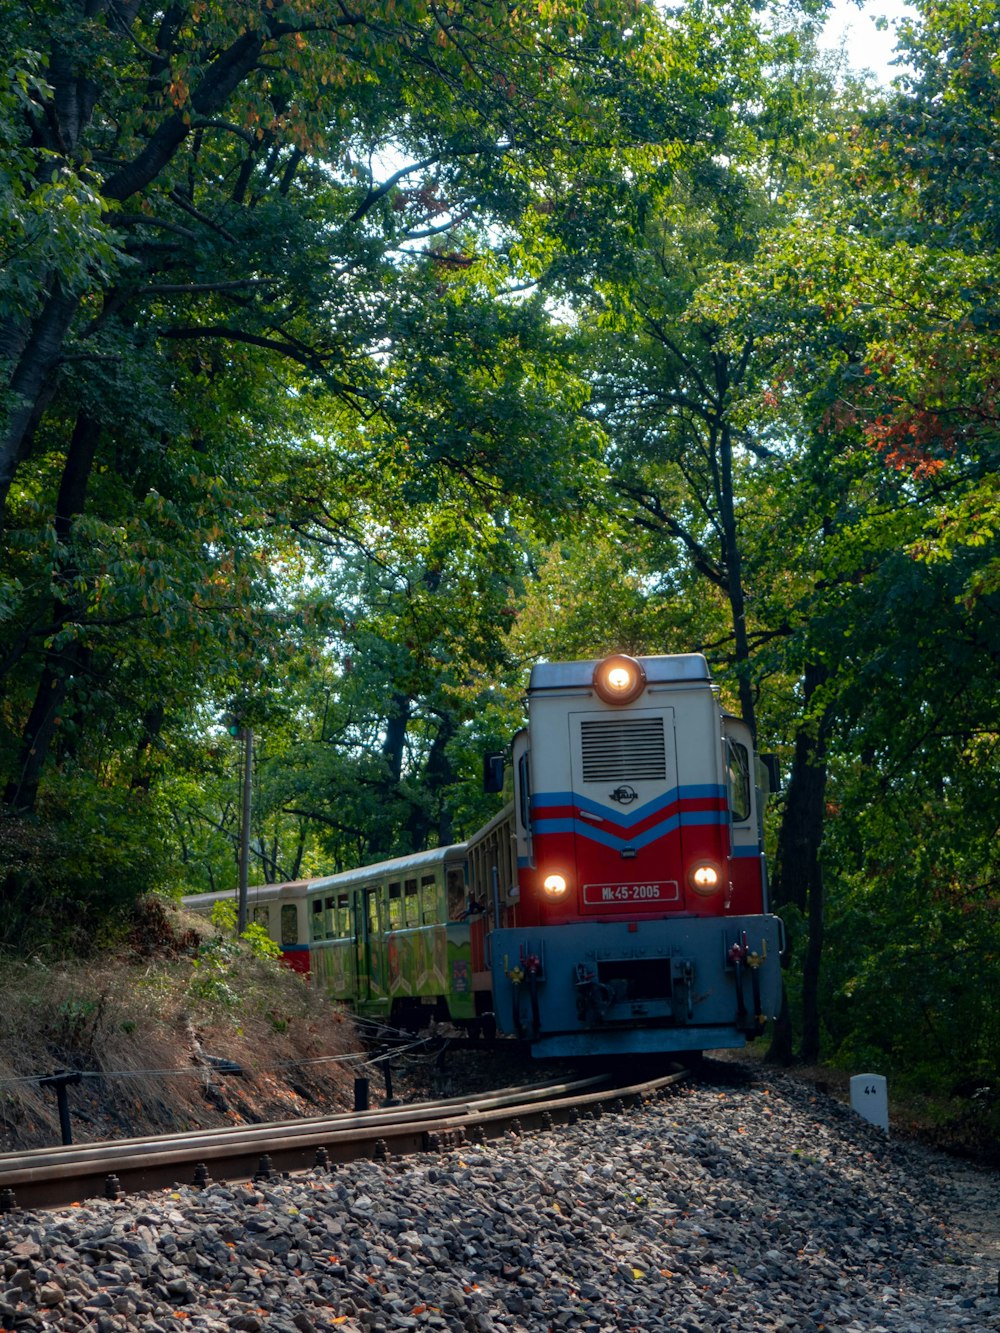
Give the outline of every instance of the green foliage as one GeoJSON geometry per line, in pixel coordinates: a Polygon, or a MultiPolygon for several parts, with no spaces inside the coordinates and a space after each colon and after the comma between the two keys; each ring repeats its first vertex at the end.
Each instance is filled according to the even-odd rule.
{"type": "Polygon", "coordinates": [[[145,792],[135,791],[125,796],[117,788],[98,785],[87,774],[74,770],[49,788],[37,819],[0,818],[0,947],[22,954],[38,953],[44,956],[81,955],[122,940],[130,928],[132,909],[139,894],[163,886],[169,872],[161,812],[145,792]]]}
{"type": "Polygon", "coordinates": [[[236,903],[228,900],[213,905],[211,920],[217,933],[200,945],[192,962],[192,974],[187,988],[193,1000],[220,1005],[230,1010],[240,1009],[245,1004],[245,995],[258,989],[258,972],[260,967],[273,968],[280,965],[281,949],[268,935],[266,929],[258,923],[250,923],[241,935],[236,935],[237,915],[236,903]]]}
{"type": "Polygon", "coordinates": [[[249,924],[239,937],[248,945],[253,956],[259,959],[278,960],[281,956],[281,947],[269,937],[266,928],[259,923],[254,922],[249,924]]]}
{"type": "MultiPolygon", "coordinates": [[[[211,922],[217,933],[217,939],[200,951],[200,957],[227,958],[234,956],[228,946],[227,937],[237,935],[238,909],[234,900],[222,900],[213,905],[210,915],[211,922]]],[[[239,937],[249,948],[250,952],[256,959],[275,960],[281,958],[281,947],[269,937],[266,928],[255,922],[247,925],[239,937]]]]}
{"type": "Polygon", "coordinates": [[[1000,1029],[987,977],[995,973],[1000,957],[1000,916],[996,898],[995,800],[982,810],[968,800],[969,790],[989,791],[997,779],[994,740],[988,745],[989,754],[968,752],[975,779],[922,793],[916,773],[888,793],[882,788],[855,830],[835,830],[830,841],[830,858],[838,866],[831,914],[827,987],[830,1030],[835,1034],[838,1059],[847,1065],[874,1062],[903,1074],[910,1084],[949,1092],[996,1085],[1000,1029]],[[877,930],[877,949],[870,941],[877,930]]]}
{"type": "MultiPolygon", "coordinates": [[[[814,50],[816,4],[771,11],[737,0],[660,11],[634,0],[510,7],[398,0],[318,24],[313,3],[224,3],[132,17],[53,1],[11,10],[0,36],[0,498],[2,502],[0,767],[7,781],[0,830],[0,942],[13,949],[80,950],[130,934],[136,952],[166,933],[154,912],[140,931],[128,908],[145,891],[230,888],[236,874],[241,750],[219,723],[234,710],[254,735],[252,878],[279,881],[462,837],[493,811],[478,789],[481,753],[501,747],[518,724],[524,667],[535,658],[699,649],[770,749],[823,756],[809,829],[790,793],[770,811],[769,845],[805,840],[810,881],[780,885],[791,909],[795,967],[819,936],[819,894],[830,895],[820,993],[826,1051],[917,1070],[939,1050],[949,1079],[993,1079],[1000,1035],[975,975],[996,963],[996,677],[1000,547],[997,265],[1000,201],[995,169],[997,5],[919,0],[901,38],[913,71],[879,94],[840,81],[814,50]]],[[[240,1008],[240,969],[274,953],[256,925],[235,941],[235,905],[193,967],[190,996],[240,1008]]],[[[791,973],[790,1002],[808,1007],[812,981],[791,973]]]]}
{"type": "Polygon", "coordinates": [[[216,1005],[232,1010],[238,1009],[241,1003],[241,997],[232,972],[232,964],[236,953],[234,946],[218,936],[202,947],[192,963],[192,975],[188,985],[188,990],[193,1000],[216,1005]]]}
{"type": "Polygon", "coordinates": [[[234,900],[222,900],[213,905],[210,915],[210,921],[219,936],[235,934],[238,920],[238,909],[234,900]]]}
{"type": "Polygon", "coordinates": [[[68,766],[100,776],[108,791],[170,791],[173,831],[192,887],[230,874],[231,798],[219,772],[195,795],[211,734],[206,715],[252,700],[255,726],[270,733],[262,872],[315,856],[321,828],[335,857],[450,835],[454,764],[447,751],[474,714],[484,678],[504,659],[494,612],[510,604],[524,527],[545,525],[592,484],[598,434],[580,413],[587,394],[539,295],[529,293],[588,211],[611,197],[623,236],[636,221],[628,184],[638,170],[670,170],[689,151],[703,156],[703,89],[732,77],[705,53],[705,33],[749,23],[745,8],[668,27],[644,4],[560,5],[513,11],[492,5],[461,6],[449,14],[416,0],[317,26],[312,5],[226,4],[122,24],[57,1],[4,30],[2,53],[12,79],[0,105],[0,134],[14,166],[4,242],[33,214],[32,244],[3,268],[12,290],[0,316],[9,397],[0,401],[0,494],[6,519],[0,603],[6,639],[0,763],[12,812],[39,811],[68,766]],[[335,654],[367,661],[373,670],[339,690],[336,739],[323,691],[282,702],[290,676],[335,654]],[[361,794],[343,818],[326,808],[322,770],[334,767],[333,795],[361,794]],[[73,70],[87,66],[86,97],[73,70]]]}

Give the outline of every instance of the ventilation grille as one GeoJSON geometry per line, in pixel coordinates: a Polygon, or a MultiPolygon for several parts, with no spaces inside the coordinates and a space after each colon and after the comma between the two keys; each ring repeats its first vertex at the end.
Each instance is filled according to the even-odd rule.
{"type": "Polygon", "coordinates": [[[584,782],[666,780],[666,757],[663,718],[655,717],[644,719],[618,719],[581,722],[583,777],[584,782]]]}

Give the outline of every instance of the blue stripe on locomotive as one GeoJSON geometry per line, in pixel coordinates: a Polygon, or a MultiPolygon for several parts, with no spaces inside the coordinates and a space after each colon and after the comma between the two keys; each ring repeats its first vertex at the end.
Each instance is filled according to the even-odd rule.
{"type": "Polygon", "coordinates": [[[606,819],[610,819],[623,828],[631,827],[658,811],[678,802],[713,799],[726,802],[726,788],[719,784],[690,784],[671,788],[635,810],[610,812],[608,807],[588,797],[571,791],[536,793],[529,799],[533,815],[548,808],[570,806],[597,814],[606,819]]]}
{"type": "Polygon", "coordinates": [[[729,822],[728,810],[680,810],[639,833],[630,832],[660,812],[687,801],[706,800],[725,800],[725,788],[717,783],[675,787],[635,810],[610,812],[607,807],[573,792],[536,793],[531,800],[533,833],[539,836],[570,833],[602,846],[617,849],[625,839],[638,850],[642,850],[681,827],[716,826],[729,822]],[[564,809],[568,806],[599,815],[608,828],[600,829],[589,822],[574,816],[546,817],[547,809],[564,809]]]}

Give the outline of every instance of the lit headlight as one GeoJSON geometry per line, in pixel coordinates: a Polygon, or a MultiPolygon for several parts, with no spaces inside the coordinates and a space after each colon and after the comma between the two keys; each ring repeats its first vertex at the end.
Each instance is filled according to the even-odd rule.
{"type": "Polygon", "coordinates": [[[543,890],[550,898],[558,898],[565,894],[568,886],[566,878],[562,874],[554,873],[546,876],[543,882],[543,890]]]}
{"type": "Polygon", "coordinates": [[[708,896],[720,889],[722,885],[722,875],[718,866],[711,862],[706,861],[697,863],[689,869],[688,878],[691,888],[697,893],[704,896],[708,896]]]}
{"type": "Polygon", "coordinates": [[[645,673],[639,662],[632,658],[621,654],[616,654],[597,664],[594,673],[593,684],[597,693],[605,702],[623,704],[632,702],[642,691],[646,683],[645,673]]]}

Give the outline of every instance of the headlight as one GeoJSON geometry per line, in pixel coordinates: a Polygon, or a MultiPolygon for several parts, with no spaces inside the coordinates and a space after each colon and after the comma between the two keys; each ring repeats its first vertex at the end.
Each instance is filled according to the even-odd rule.
{"type": "Polygon", "coordinates": [[[709,896],[722,887],[723,877],[719,867],[714,863],[707,861],[697,863],[691,867],[688,873],[688,880],[691,887],[698,895],[709,896]]]}
{"type": "Polygon", "coordinates": [[[543,882],[543,889],[546,895],[553,899],[561,897],[566,893],[568,886],[566,878],[562,874],[555,873],[546,876],[543,882]]]}
{"type": "Polygon", "coordinates": [[[598,663],[595,669],[593,681],[594,687],[600,698],[606,702],[620,704],[630,703],[642,692],[646,683],[645,673],[639,662],[632,658],[621,654],[616,654],[598,663]]]}

